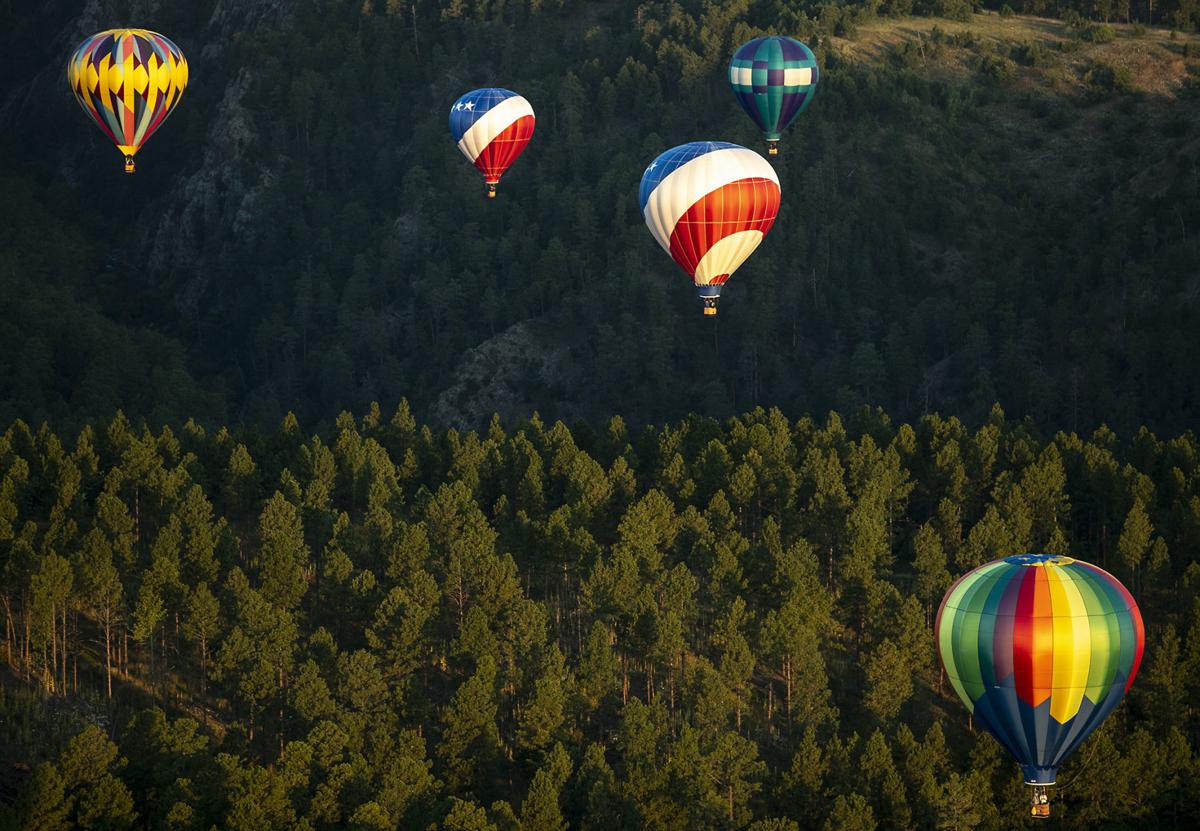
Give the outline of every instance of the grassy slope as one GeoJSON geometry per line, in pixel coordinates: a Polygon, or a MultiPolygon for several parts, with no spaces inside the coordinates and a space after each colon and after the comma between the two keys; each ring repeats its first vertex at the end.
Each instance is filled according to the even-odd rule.
{"type": "MultiPolygon", "coordinates": [[[[1182,100],[1200,87],[1200,36],[1112,23],[1117,39],[1104,45],[1083,41],[1061,21],[1032,17],[975,14],[968,23],[927,17],[876,20],[861,27],[854,39],[832,38],[833,47],[847,60],[868,65],[896,59],[897,52],[907,44],[925,48],[921,66],[927,76],[950,83],[979,83],[979,56],[989,53],[1010,59],[1015,75],[1000,84],[1006,89],[989,104],[989,126],[1024,134],[1026,140],[1015,143],[1017,165],[1034,169],[1071,159],[1064,167],[1078,169],[1075,161],[1089,157],[1102,164],[1113,129],[1113,119],[1133,116],[1176,124],[1173,130],[1153,131],[1138,137],[1140,155],[1149,161],[1168,147],[1192,154],[1196,149],[1194,140],[1181,144],[1175,140],[1194,122],[1194,108],[1182,100]],[[1100,65],[1128,71],[1129,90],[1105,96],[1089,88],[1089,73],[1100,65]],[[1038,67],[1022,60],[1022,52],[1035,43],[1044,48],[1048,60],[1038,67]],[[936,56],[930,55],[931,35],[936,28],[952,38],[936,56]],[[1051,107],[1061,109],[1057,115],[1031,103],[1047,98],[1051,107]],[[976,42],[968,46],[953,42],[965,35],[976,42]]],[[[1142,195],[1153,196],[1161,190],[1161,177],[1144,176],[1135,189],[1142,195]]]]}
{"type": "MultiPolygon", "coordinates": [[[[1078,51],[1060,53],[1064,65],[1047,71],[1024,66],[1017,82],[1021,87],[1050,89],[1061,93],[1084,92],[1082,76],[1093,60],[1131,68],[1134,73],[1134,90],[1174,99],[1190,75],[1189,64],[1200,69],[1200,64],[1184,58],[1185,44],[1200,48],[1200,36],[1175,33],[1159,28],[1142,28],[1121,24],[1110,24],[1117,37],[1109,44],[1084,43],[1078,51]]],[[[925,17],[881,18],[860,27],[853,39],[835,37],[831,40],[847,58],[865,62],[881,60],[906,41],[916,41],[936,28],[954,36],[968,32],[1004,51],[1037,42],[1050,49],[1062,50],[1064,44],[1078,40],[1071,29],[1060,21],[1042,18],[1017,16],[1005,18],[995,14],[976,14],[967,22],[925,17]]],[[[958,70],[967,70],[965,55],[959,54],[958,70]]]]}

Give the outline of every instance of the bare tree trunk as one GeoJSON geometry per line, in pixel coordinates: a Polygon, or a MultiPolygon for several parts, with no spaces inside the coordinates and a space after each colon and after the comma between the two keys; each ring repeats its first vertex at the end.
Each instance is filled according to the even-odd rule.
{"type": "Polygon", "coordinates": [[[161,654],[160,665],[160,681],[163,697],[168,699],[169,688],[168,684],[167,663],[166,626],[165,624],[160,631],[160,638],[161,654]]]}
{"type": "Polygon", "coordinates": [[[12,610],[10,598],[6,594],[0,597],[3,602],[5,613],[5,650],[6,662],[15,668],[15,663],[13,653],[15,642],[15,630],[12,620],[12,610]]]}
{"type": "Polygon", "coordinates": [[[277,735],[278,739],[278,751],[281,756],[284,749],[284,702],[286,685],[286,681],[283,668],[281,666],[278,670],[278,682],[280,693],[278,713],[277,735]]]}
{"type": "Polygon", "coordinates": [[[791,656],[790,655],[785,658],[784,665],[784,671],[786,695],[786,708],[788,717],[789,733],[790,733],[793,709],[792,702],[793,680],[793,672],[791,656]]]}
{"type": "Polygon", "coordinates": [[[205,713],[207,708],[206,686],[207,678],[207,638],[203,634],[200,639],[201,655],[201,698],[205,713]]]}
{"type": "Polygon", "coordinates": [[[51,611],[51,655],[49,679],[52,686],[57,686],[58,651],[57,610],[55,605],[52,604],[51,611]]]}
{"type": "Polygon", "coordinates": [[[622,651],[621,657],[622,679],[622,695],[623,705],[628,704],[628,697],[629,685],[627,667],[627,660],[625,655],[622,651]]]}
{"type": "Polygon", "coordinates": [[[668,690],[672,727],[674,726],[676,706],[675,699],[675,673],[668,673],[668,690]]]}
{"type": "Polygon", "coordinates": [[[65,603],[62,609],[62,652],[61,673],[62,687],[65,695],[67,688],[67,666],[69,631],[68,626],[69,620],[68,609],[65,603]]]}
{"type": "Polygon", "coordinates": [[[414,45],[414,52],[416,57],[420,57],[417,23],[416,8],[416,4],[415,2],[410,6],[413,29],[414,45]]]}
{"type": "Polygon", "coordinates": [[[112,654],[111,631],[111,622],[106,615],[105,621],[103,625],[105,646],[106,682],[106,697],[111,701],[112,695],[112,654]]]}

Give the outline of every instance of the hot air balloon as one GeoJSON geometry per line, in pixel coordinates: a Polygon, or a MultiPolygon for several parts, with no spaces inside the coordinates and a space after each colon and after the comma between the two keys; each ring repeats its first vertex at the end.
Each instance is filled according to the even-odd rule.
{"type": "Polygon", "coordinates": [[[455,102],[449,114],[449,127],[459,149],[483,174],[488,188],[486,197],[495,198],[496,186],[503,174],[528,145],[534,131],[535,119],[532,107],[524,97],[507,89],[497,88],[483,88],[466,93],[455,102]]]}
{"type": "Polygon", "coordinates": [[[697,141],[670,149],[654,160],[645,171],[640,186],[640,207],[652,235],[693,280],[703,303],[704,315],[715,315],[722,287],[731,274],[754,252],[776,219],[780,203],[779,180],[772,166],[755,151],[727,142],[697,141]]]}
{"type": "Polygon", "coordinates": [[[781,36],[769,36],[752,39],[737,50],[730,64],[729,78],[734,94],[742,107],[763,133],[767,141],[769,155],[777,155],[782,132],[811,101],[819,79],[819,69],[815,56],[806,45],[792,38],[781,36]]]}
{"type": "Polygon", "coordinates": [[[114,29],[92,35],[79,45],[72,55],[67,68],[68,81],[81,106],[125,155],[125,173],[134,173],[134,156],[177,106],[188,81],[188,65],[180,49],[163,35],[145,29],[114,29]]]}
{"type": "Polygon", "coordinates": [[[1024,553],[981,565],[958,580],[947,592],[939,609],[936,626],[937,647],[946,674],[978,724],[986,728],[1019,763],[1027,784],[1034,786],[1031,815],[1044,818],[1050,816],[1046,787],[1054,784],[1058,767],[1119,703],[1135,678],[1143,654],[1144,630],[1138,606],[1126,588],[1109,573],[1093,565],[1066,556],[1024,553]]]}

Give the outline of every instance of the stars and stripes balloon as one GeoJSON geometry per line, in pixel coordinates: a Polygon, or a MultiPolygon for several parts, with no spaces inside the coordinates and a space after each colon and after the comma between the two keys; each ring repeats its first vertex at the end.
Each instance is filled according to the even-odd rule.
{"type": "Polygon", "coordinates": [[[1127,589],[1108,572],[1085,562],[1059,555],[1023,554],[984,564],[964,575],[947,591],[937,615],[936,633],[939,656],[952,685],[975,719],[1017,760],[1028,784],[1045,787],[1055,782],[1057,768],[1116,707],[1134,680],[1143,654],[1144,630],[1139,608],[1127,589]]]}
{"type": "Polygon", "coordinates": [[[70,58],[67,69],[68,81],[80,105],[125,156],[126,173],[135,172],[134,156],[177,106],[188,81],[188,64],[179,47],[161,34],[143,29],[114,29],[92,35],[80,44],[70,58]]]}
{"type": "Polygon", "coordinates": [[[483,174],[488,187],[487,196],[494,199],[497,184],[503,174],[527,146],[533,134],[535,123],[535,115],[529,102],[519,94],[503,88],[483,88],[466,93],[457,100],[450,110],[449,127],[459,149],[483,174]]]}
{"type": "Polygon", "coordinates": [[[783,130],[807,107],[813,96],[819,79],[819,69],[815,56],[806,45],[792,38],[781,36],[766,36],[752,39],[737,50],[729,66],[729,80],[735,96],[742,107],[762,132],[767,141],[769,155],[776,155],[783,130]]]}
{"type": "Polygon", "coordinates": [[[721,290],[730,275],[754,252],[774,222],[780,206],[780,183],[772,166],[758,154],[746,148],[725,142],[698,141],[675,147],[660,155],[645,171],[640,186],[640,207],[652,235],[694,282],[704,305],[704,315],[715,315],[721,290]]]}

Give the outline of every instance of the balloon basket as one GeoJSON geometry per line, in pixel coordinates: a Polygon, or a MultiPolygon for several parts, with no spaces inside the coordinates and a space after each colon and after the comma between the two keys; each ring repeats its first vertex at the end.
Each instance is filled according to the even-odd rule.
{"type": "Polygon", "coordinates": [[[131,174],[135,172],[135,163],[133,157],[128,156],[125,158],[124,169],[125,174],[131,174]]]}
{"type": "Polygon", "coordinates": [[[1046,785],[1032,785],[1033,792],[1031,796],[1030,812],[1030,816],[1035,819],[1048,819],[1050,816],[1050,806],[1046,785]]]}
{"type": "Polygon", "coordinates": [[[768,147],[767,151],[769,156],[775,156],[779,154],[778,141],[768,141],[767,143],[768,147]]]}
{"type": "Polygon", "coordinates": [[[488,183],[487,188],[486,198],[491,199],[495,199],[497,191],[496,188],[496,183],[488,183]]]}

